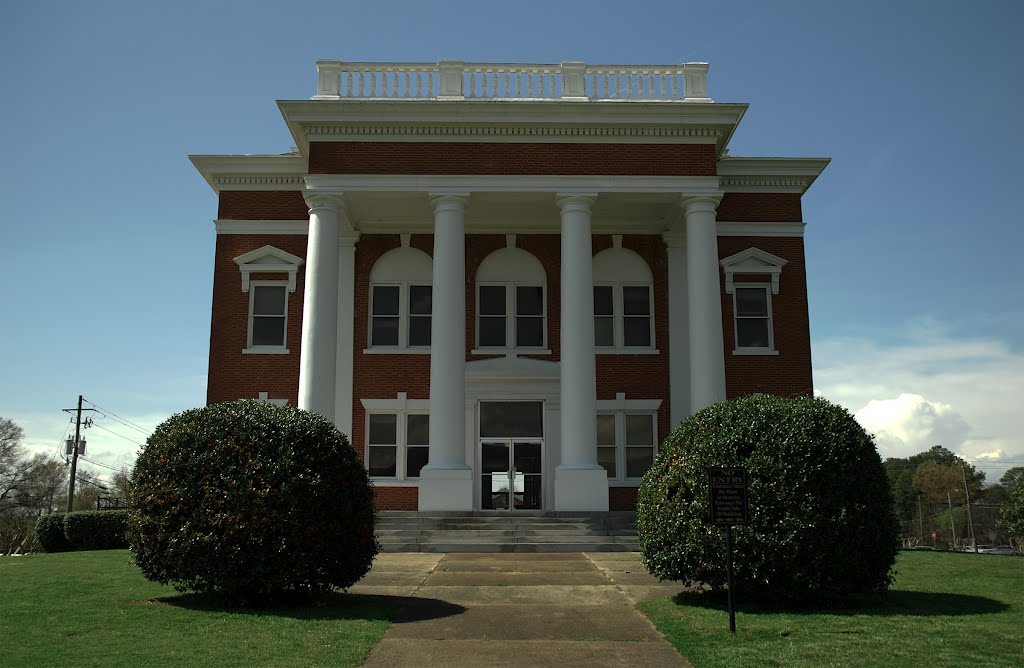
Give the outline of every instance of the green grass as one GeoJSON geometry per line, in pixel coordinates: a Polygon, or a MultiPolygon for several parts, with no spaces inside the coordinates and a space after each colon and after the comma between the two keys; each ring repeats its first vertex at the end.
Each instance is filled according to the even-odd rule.
{"type": "Polygon", "coordinates": [[[898,556],[896,582],[886,596],[828,608],[793,611],[743,603],[741,590],[737,590],[736,636],[729,634],[727,605],[723,596],[695,593],[643,603],[638,606],[676,648],[698,668],[766,666],[1002,666],[1024,666],[1024,558],[952,553],[902,552],[898,556]]]}
{"type": "Polygon", "coordinates": [[[230,608],[203,597],[183,594],[145,579],[124,550],[115,550],[0,558],[0,666],[126,666],[150,668],[161,666],[357,666],[384,633],[397,606],[392,598],[331,593],[315,604],[253,609],[230,608]]]}

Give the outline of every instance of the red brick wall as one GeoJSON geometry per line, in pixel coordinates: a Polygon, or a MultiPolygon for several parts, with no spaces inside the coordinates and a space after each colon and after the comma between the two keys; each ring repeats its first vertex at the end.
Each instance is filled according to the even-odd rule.
{"type": "Polygon", "coordinates": [[[637,487],[609,487],[609,510],[614,511],[632,511],[636,509],[637,487]]]}
{"type": "Polygon", "coordinates": [[[726,193],[717,209],[717,220],[725,222],[802,222],[802,215],[800,195],[795,193],[726,193]]]}
{"type": "MultiPolygon", "coordinates": [[[[297,403],[304,278],[304,267],[299,268],[296,278],[296,292],[288,294],[288,315],[286,338],[289,354],[268,354],[248,355],[241,352],[247,345],[247,336],[250,293],[243,293],[241,273],[233,258],[267,245],[271,245],[300,257],[305,257],[307,240],[305,235],[222,235],[217,234],[212,309],[207,404],[245,398],[257,398],[259,392],[267,391],[270,398],[287,398],[291,406],[297,403]]],[[[280,280],[288,278],[286,273],[251,274],[251,280],[267,279],[280,280]]]]}
{"type": "MultiPolygon", "coordinates": [[[[724,273],[722,279],[722,308],[727,396],[731,398],[756,393],[768,393],[785,396],[813,394],[806,275],[803,238],[799,237],[718,237],[719,259],[721,259],[755,246],[789,261],[782,269],[779,294],[771,296],[775,347],[779,354],[762,356],[734,355],[735,339],[733,296],[724,292],[724,273]]],[[[768,282],[767,276],[736,276],[735,281],[768,282]]]]}
{"type": "Polygon", "coordinates": [[[218,218],[224,220],[299,220],[308,219],[309,210],[300,191],[221,191],[219,199],[218,218]]]}
{"type": "Polygon", "coordinates": [[[311,174],[396,174],[553,175],[634,175],[707,176],[716,174],[715,146],[711,144],[587,144],[553,143],[443,142],[315,142],[310,145],[309,169],[311,174]]]}
{"type": "Polygon", "coordinates": [[[378,486],[374,486],[374,502],[377,508],[381,510],[391,510],[414,511],[418,510],[418,487],[406,487],[390,486],[386,487],[378,486]]]}

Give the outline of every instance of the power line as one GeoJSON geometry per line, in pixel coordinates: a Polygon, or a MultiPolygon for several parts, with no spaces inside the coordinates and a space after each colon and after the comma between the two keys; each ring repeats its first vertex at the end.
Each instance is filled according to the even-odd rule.
{"type": "Polygon", "coordinates": [[[132,443],[136,445],[143,446],[144,444],[134,440],[128,437],[106,428],[99,424],[93,421],[93,426],[101,429],[109,433],[119,437],[132,443]]]}
{"type": "Polygon", "coordinates": [[[90,459],[82,455],[79,455],[80,459],[81,459],[91,464],[115,471],[120,471],[121,469],[104,464],[90,459]]]}
{"type": "Polygon", "coordinates": [[[107,409],[100,406],[92,401],[86,400],[90,405],[97,409],[101,413],[118,421],[125,425],[135,429],[147,436],[151,434],[151,431],[146,429],[107,409]]]}

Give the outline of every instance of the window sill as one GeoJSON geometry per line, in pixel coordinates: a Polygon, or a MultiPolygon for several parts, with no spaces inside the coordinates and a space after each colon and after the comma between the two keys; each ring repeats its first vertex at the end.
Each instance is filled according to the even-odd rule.
{"type": "Polygon", "coordinates": [[[278,355],[285,354],[290,354],[290,350],[284,347],[276,346],[256,346],[242,349],[242,354],[255,354],[259,355],[264,354],[274,354],[278,355]]]}
{"type": "Polygon", "coordinates": [[[548,349],[536,349],[526,348],[522,349],[494,348],[475,348],[470,351],[470,355],[492,355],[496,356],[509,355],[525,356],[530,355],[551,355],[552,351],[548,349]]]}
{"type": "Polygon", "coordinates": [[[609,348],[595,347],[595,354],[600,355],[657,355],[661,352],[657,349],[645,348],[641,347],[633,348],[626,347],[620,348],[609,348]]]}
{"type": "Polygon", "coordinates": [[[766,348],[738,348],[733,351],[733,355],[742,356],[777,356],[780,354],[777,350],[766,348]]]}
{"type": "Polygon", "coordinates": [[[396,354],[409,355],[429,355],[431,351],[429,347],[424,347],[404,348],[394,347],[388,348],[380,347],[378,348],[367,348],[362,351],[363,354],[381,354],[385,355],[389,354],[398,355],[396,354]]]}

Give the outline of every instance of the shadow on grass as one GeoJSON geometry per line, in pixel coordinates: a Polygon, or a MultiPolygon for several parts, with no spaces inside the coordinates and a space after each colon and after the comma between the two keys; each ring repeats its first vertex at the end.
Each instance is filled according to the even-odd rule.
{"type": "MultiPolygon", "coordinates": [[[[946,593],[903,591],[889,591],[882,595],[855,597],[838,601],[780,604],[743,602],[741,592],[737,591],[736,611],[746,614],[806,614],[889,616],[958,616],[1002,613],[1011,607],[1000,601],[980,596],[946,593]]],[[[681,592],[671,599],[678,605],[682,605],[724,611],[728,609],[726,592],[681,592]]]]}
{"type": "Polygon", "coordinates": [[[384,621],[403,623],[454,616],[466,612],[464,607],[435,599],[361,594],[329,593],[311,597],[304,597],[263,606],[241,607],[232,604],[219,597],[203,594],[180,594],[136,602],[141,605],[165,605],[194,611],[221,613],[262,617],[267,616],[319,621],[324,620],[353,620],[384,621]]]}

